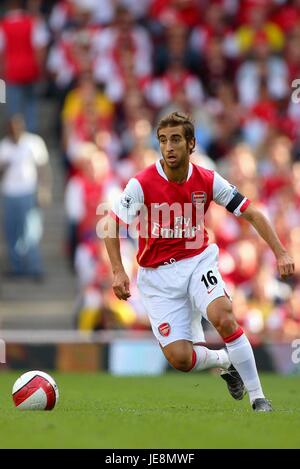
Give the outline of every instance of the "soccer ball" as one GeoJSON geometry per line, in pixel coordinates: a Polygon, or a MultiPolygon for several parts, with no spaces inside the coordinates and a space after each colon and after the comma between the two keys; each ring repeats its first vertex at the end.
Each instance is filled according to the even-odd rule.
{"type": "Polygon", "coordinates": [[[13,400],[16,407],[21,410],[52,410],[57,402],[59,397],[58,387],[52,377],[48,374],[44,372],[35,370],[36,371],[30,371],[23,374],[17,379],[13,386],[12,393],[13,400]]]}

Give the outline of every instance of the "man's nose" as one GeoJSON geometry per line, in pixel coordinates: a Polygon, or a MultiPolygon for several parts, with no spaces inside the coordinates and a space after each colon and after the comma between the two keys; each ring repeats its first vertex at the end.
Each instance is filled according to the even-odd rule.
{"type": "Polygon", "coordinates": [[[168,139],[166,147],[167,151],[169,151],[173,149],[173,146],[171,141],[169,140],[168,139]]]}

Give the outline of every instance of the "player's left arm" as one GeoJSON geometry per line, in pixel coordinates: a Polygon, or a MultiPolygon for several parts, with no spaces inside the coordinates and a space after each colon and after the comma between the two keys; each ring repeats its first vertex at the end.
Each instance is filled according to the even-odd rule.
{"type": "Polygon", "coordinates": [[[213,200],[218,204],[223,206],[237,217],[242,216],[253,226],[261,237],[265,240],[272,250],[277,260],[278,269],[281,276],[285,277],[293,274],[295,268],[293,260],[280,241],[274,229],[269,221],[261,211],[243,195],[239,193],[236,187],[232,185],[215,171],[214,170],[213,189],[213,200]]]}
{"type": "Polygon", "coordinates": [[[272,250],[276,258],[277,262],[278,269],[281,277],[286,277],[294,274],[295,266],[293,259],[282,244],[277,235],[274,229],[269,221],[261,211],[255,207],[253,203],[250,203],[241,215],[244,218],[253,226],[258,233],[266,242],[272,250]]]}

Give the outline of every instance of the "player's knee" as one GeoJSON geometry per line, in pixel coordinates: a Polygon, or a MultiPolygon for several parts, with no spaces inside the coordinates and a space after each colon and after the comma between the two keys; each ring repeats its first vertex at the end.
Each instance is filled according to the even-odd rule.
{"type": "Polygon", "coordinates": [[[186,340],[180,340],[170,344],[163,349],[164,354],[171,366],[176,369],[184,372],[188,371],[192,368],[193,362],[193,350],[192,343],[186,340]]]}
{"type": "Polygon", "coordinates": [[[192,366],[192,355],[190,356],[185,354],[183,355],[175,354],[169,357],[169,362],[173,368],[174,368],[180,371],[187,372],[191,370],[192,366]]]}
{"type": "Polygon", "coordinates": [[[215,325],[215,326],[219,333],[222,337],[226,337],[234,333],[237,329],[238,325],[234,316],[232,312],[231,308],[227,308],[220,312],[220,313],[215,325]]]}

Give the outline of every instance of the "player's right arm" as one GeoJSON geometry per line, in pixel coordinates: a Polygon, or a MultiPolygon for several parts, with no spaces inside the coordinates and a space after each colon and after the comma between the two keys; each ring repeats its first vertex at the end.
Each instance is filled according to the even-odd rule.
{"type": "Polygon", "coordinates": [[[139,182],[133,177],[128,183],[124,191],[114,205],[110,213],[104,221],[103,237],[111,264],[113,273],[113,285],[112,285],[115,295],[120,299],[127,300],[130,296],[129,286],[130,282],[123,265],[120,247],[120,238],[119,236],[121,223],[128,226],[135,218],[144,201],[143,191],[139,182]]]}
{"type": "Polygon", "coordinates": [[[128,275],[126,273],[122,261],[120,249],[119,228],[119,220],[109,214],[104,221],[104,232],[107,233],[104,237],[104,240],[112,268],[113,276],[113,282],[112,287],[115,294],[119,299],[127,300],[130,296],[129,284],[130,284],[128,275]],[[115,234],[115,237],[111,235],[109,234],[115,234]]]}

